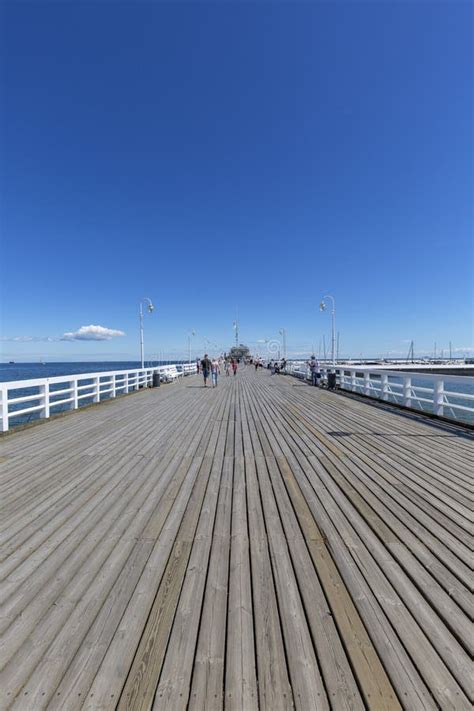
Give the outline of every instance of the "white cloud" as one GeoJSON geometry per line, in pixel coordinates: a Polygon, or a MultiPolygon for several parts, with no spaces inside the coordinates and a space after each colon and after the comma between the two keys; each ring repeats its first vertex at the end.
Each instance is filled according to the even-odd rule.
{"type": "Polygon", "coordinates": [[[10,337],[5,335],[4,337],[0,337],[0,341],[5,342],[27,343],[30,342],[52,342],[55,340],[59,340],[48,336],[14,336],[10,337]]]}
{"type": "Polygon", "coordinates": [[[82,326],[75,332],[67,332],[62,336],[61,340],[66,341],[76,341],[80,340],[89,341],[99,341],[110,340],[114,337],[125,336],[123,331],[111,329],[98,325],[91,325],[87,326],[82,326]]]}

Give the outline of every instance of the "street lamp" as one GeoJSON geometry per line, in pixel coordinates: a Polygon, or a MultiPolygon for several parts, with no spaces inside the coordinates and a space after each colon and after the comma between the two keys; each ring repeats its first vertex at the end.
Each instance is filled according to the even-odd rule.
{"type": "Polygon", "coordinates": [[[283,356],[286,361],[287,352],[286,351],[286,329],[282,328],[279,330],[279,334],[282,335],[283,345],[283,356]]]}
{"type": "Polygon", "coordinates": [[[335,317],[336,311],[334,298],[330,295],[325,295],[322,300],[320,304],[320,311],[324,312],[327,308],[325,301],[325,299],[331,299],[332,303],[332,313],[331,311],[332,317],[332,361],[333,367],[335,364],[335,338],[336,340],[335,331],[335,317]]]}
{"type": "Polygon", "coordinates": [[[196,334],[194,330],[188,332],[188,363],[191,363],[191,337],[195,336],[196,334]]]}
{"type": "Polygon", "coordinates": [[[147,311],[150,315],[154,310],[154,305],[148,297],[144,297],[144,298],[140,300],[139,305],[140,333],[140,341],[141,363],[141,368],[144,369],[144,344],[143,321],[143,303],[146,302],[147,306],[147,311]]]}

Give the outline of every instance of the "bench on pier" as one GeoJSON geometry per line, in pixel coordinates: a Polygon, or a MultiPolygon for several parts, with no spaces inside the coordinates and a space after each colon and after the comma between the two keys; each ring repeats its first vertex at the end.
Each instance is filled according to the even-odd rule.
{"type": "Polygon", "coordinates": [[[178,371],[176,365],[170,365],[160,368],[159,373],[160,371],[161,380],[164,382],[174,382],[184,374],[178,371]]]}
{"type": "Polygon", "coordinates": [[[182,375],[185,376],[192,375],[197,373],[197,367],[195,363],[189,363],[187,364],[182,364],[178,366],[182,375]]]}

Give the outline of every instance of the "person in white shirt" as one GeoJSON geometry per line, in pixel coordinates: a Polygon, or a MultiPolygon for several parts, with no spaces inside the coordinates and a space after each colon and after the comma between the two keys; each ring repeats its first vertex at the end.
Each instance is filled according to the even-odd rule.
{"type": "Polygon", "coordinates": [[[217,387],[218,374],[220,374],[220,370],[219,361],[215,358],[214,358],[211,363],[211,375],[212,387],[217,387]]]}

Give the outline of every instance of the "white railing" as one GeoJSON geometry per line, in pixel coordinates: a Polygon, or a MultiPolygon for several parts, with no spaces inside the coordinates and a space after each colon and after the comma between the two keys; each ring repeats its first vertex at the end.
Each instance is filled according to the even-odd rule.
{"type": "Polygon", "coordinates": [[[184,376],[189,375],[197,373],[197,367],[196,363],[186,363],[182,364],[177,364],[177,368],[179,372],[181,372],[184,376]]]}
{"type": "MultiPolygon", "coordinates": [[[[407,372],[368,367],[332,366],[324,365],[319,368],[321,375],[321,384],[327,384],[328,373],[336,373],[336,382],[340,389],[346,390],[387,402],[394,402],[407,408],[420,410],[436,415],[474,423],[474,377],[411,371],[407,372]]],[[[311,379],[309,365],[301,362],[287,363],[286,373],[307,380],[311,379]]]]}
{"type": "Polygon", "coordinates": [[[49,419],[51,414],[68,409],[77,409],[83,404],[92,402],[97,403],[104,399],[113,398],[120,394],[124,394],[144,388],[153,386],[153,374],[160,374],[160,381],[167,381],[166,374],[171,367],[180,369],[180,376],[190,375],[197,372],[196,364],[174,364],[140,369],[75,374],[0,383],[0,431],[7,431],[13,418],[20,418],[24,421],[26,415],[49,419]]]}

